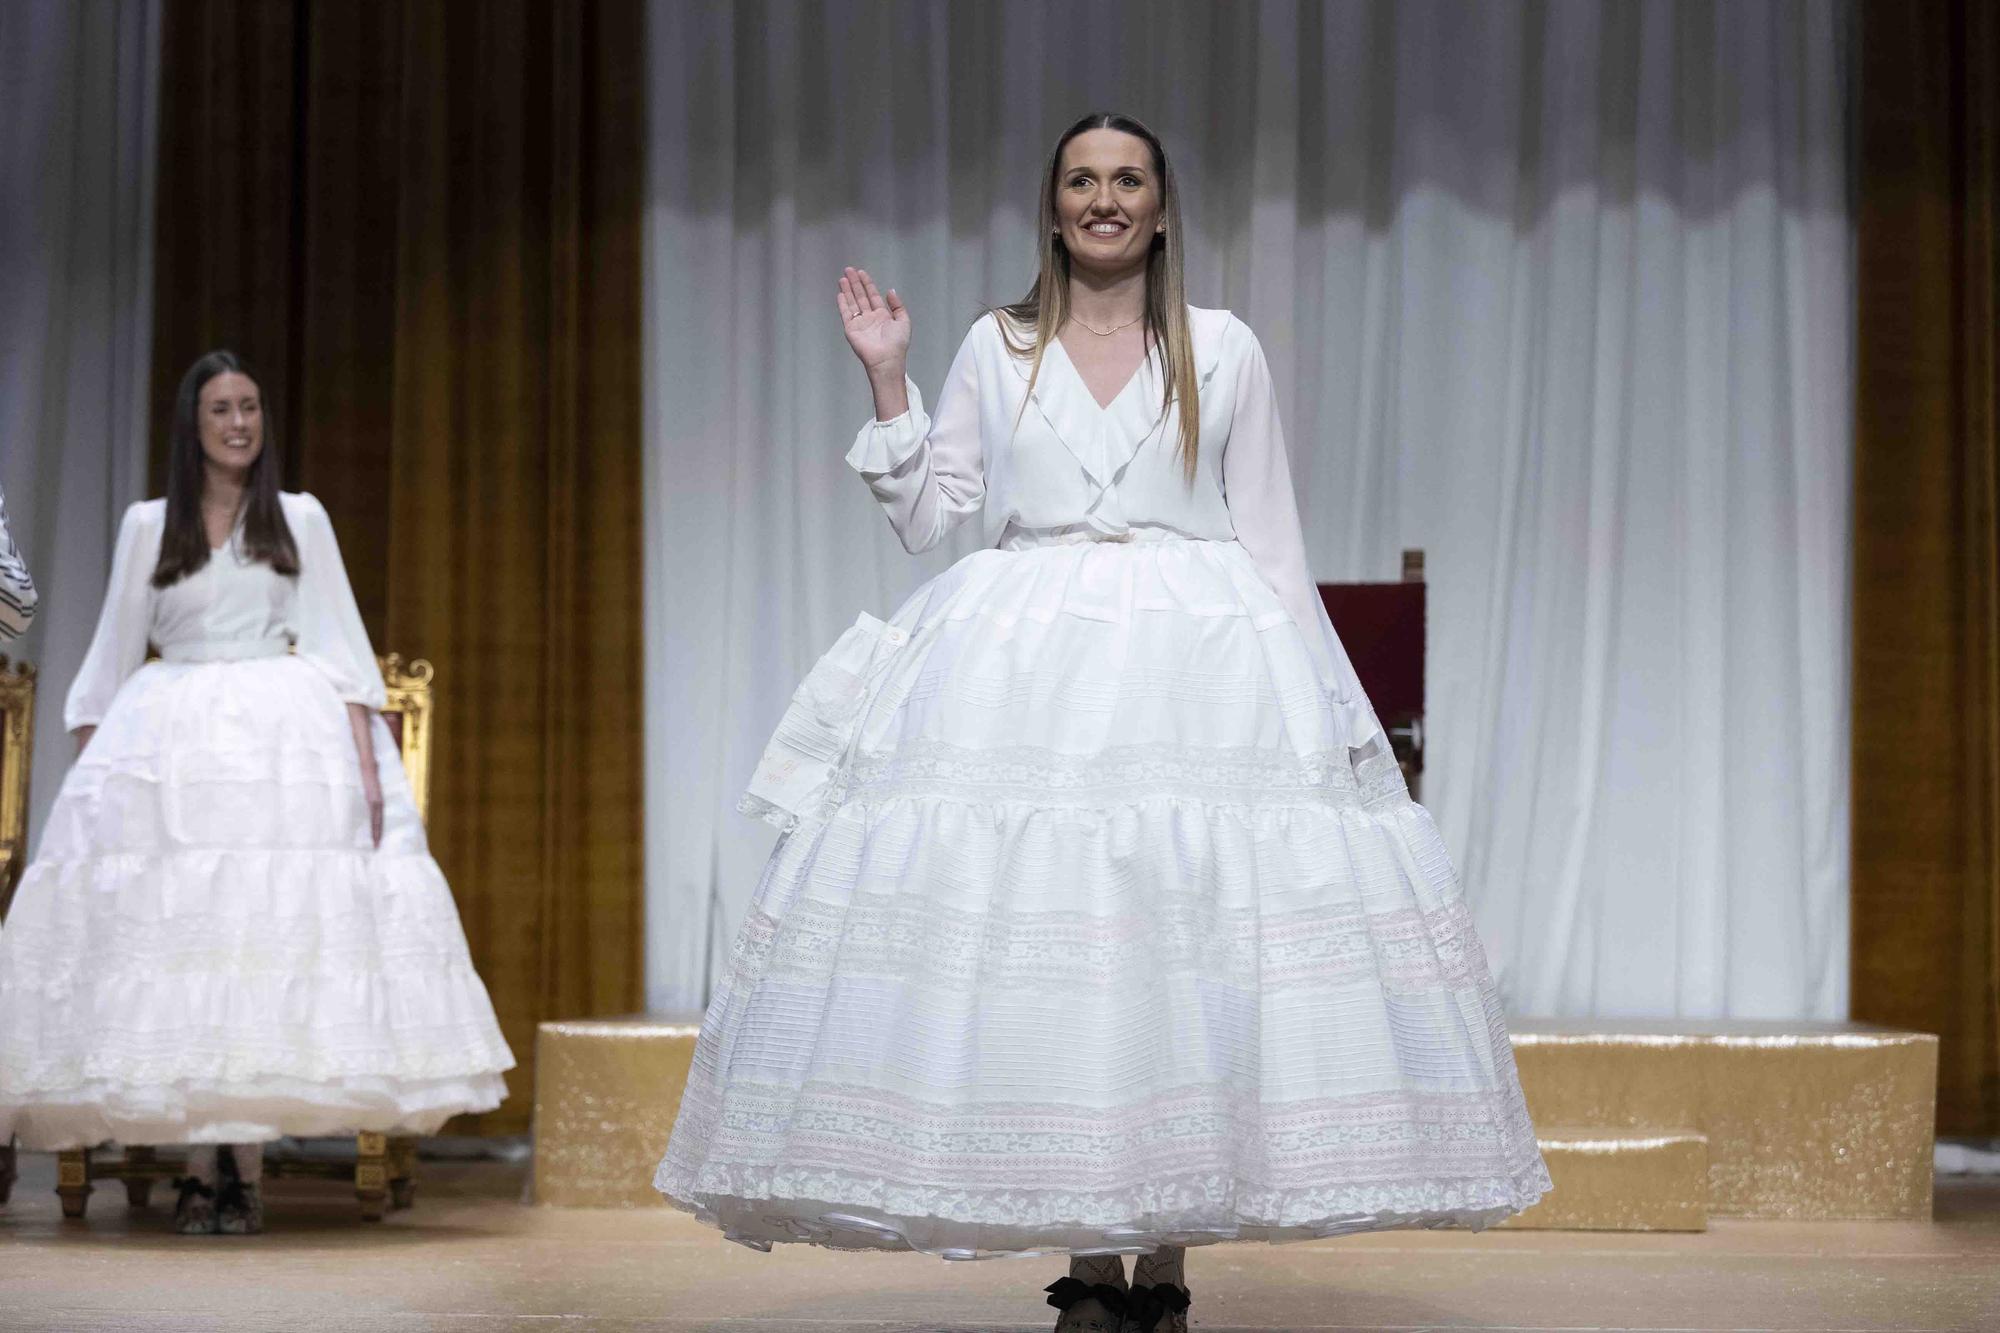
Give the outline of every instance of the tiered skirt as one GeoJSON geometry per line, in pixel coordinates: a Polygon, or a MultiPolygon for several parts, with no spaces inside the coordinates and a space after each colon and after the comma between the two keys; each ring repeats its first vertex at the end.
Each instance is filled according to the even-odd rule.
{"type": "Polygon", "coordinates": [[[87,750],[68,773],[0,936],[0,1139],[13,1132],[30,1148],[63,1149],[102,1143],[242,1142],[363,1130],[429,1134],[454,1114],[492,1109],[505,1094],[501,1073],[514,1063],[472,961],[451,893],[430,851],[391,737],[378,718],[373,739],[386,816],[381,847],[374,848],[347,709],[317,668],[295,656],[196,664],[150,663],[125,683],[87,750]]]}
{"type": "Polygon", "coordinates": [[[1549,1188],[1483,952],[1435,825],[1410,798],[1366,699],[1328,690],[1298,629],[1238,544],[1175,539],[980,551],[923,587],[886,624],[864,616],[811,671],[777,730],[743,805],[783,829],[707,1015],[657,1188],[739,1242],[923,1250],[950,1257],[1306,1238],[1402,1226],[1483,1226],[1528,1206],[1549,1188]]]}

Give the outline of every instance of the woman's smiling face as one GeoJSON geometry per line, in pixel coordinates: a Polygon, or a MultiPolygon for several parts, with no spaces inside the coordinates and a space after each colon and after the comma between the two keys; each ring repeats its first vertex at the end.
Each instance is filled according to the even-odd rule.
{"type": "Polygon", "coordinates": [[[225,371],[210,378],[200,389],[197,413],[200,442],[205,459],[211,466],[234,472],[246,471],[261,453],[263,442],[262,404],[257,385],[247,376],[237,371],[225,371]]]}
{"type": "Polygon", "coordinates": [[[1145,263],[1157,234],[1162,230],[1163,188],[1149,146],[1142,138],[1117,130],[1096,128],[1074,136],[1063,149],[1055,188],[1060,234],[1074,264],[1102,274],[1118,273],[1145,263]]]}

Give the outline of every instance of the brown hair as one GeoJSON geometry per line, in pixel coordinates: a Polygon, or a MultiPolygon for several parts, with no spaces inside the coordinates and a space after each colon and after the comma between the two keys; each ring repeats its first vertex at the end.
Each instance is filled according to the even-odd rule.
{"type": "MultiPolygon", "coordinates": [[[[212,556],[200,505],[207,475],[198,420],[201,391],[209,381],[222,373],[236,372],[256,381],[256,376],[234,352],[218,349],[201,356],[185,373],[178,388],[170,431],[166,509],[159,557],[151,580],[154,587],[165,588],[203,568],[212,556]]],[[[296,543],[285,519],[279,497],[280,468],[269,403],[263,403],[263,446],[247,477],[242,552],[250,560],[267,562],[280,575],[297,576],[300,566],[296,543]]]]}
{"type": "Polygon", "coordinates": [[[1021,300],[993,311],[1009,352],[1031,361],[1030,391],[1038,379],[1044,351],[1069,317],[1071,257],[1060,234],[1056,200],[1063,150],[1079,133],[1105,128],[1133,135],[1148,144],[1161,188],[1161,214],[1166,230],[1155,236],[1147,259],[1146,302],[1143,328],[1149,346],[1162,348],[1165,371],[1161,418],[1174,403],[1179,402],[1179,455],[1189,482],[1195,476],[1199,441],[1198,387],[1186,298],[1177,182],[1159,137],[1134,117],[1096,111],[1073,124],[1057,139],[1042,181],[1039,214],[1040,235],[1037,282],[1021,300]]]}

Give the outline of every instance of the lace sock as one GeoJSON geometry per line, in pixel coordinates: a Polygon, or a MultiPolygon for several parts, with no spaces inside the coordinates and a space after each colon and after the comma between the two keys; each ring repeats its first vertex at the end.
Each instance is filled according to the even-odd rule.
{"type": "Polygon", "coordinates": [[[187,1159],[187,1174],[211,1190],[218,1185],[218,1151],[216,1145],[204,1144],[190,1146],[187,1159]]]}
{"type": "Polygon", "coordinates": [[[1127,1313],[1127,1328],[1146,1333],[1187,1333],[1189,1300],[1185,1288],[1184,1265],[1185,1251],[1183,1247],[1161,1246],[1154,1253],[1140,1257],[1134,1266],[1132,1295],[1127,1313]]]}
{"type": "Polygon", "coordinates": [[[256,1186],[260,1184],[265,1144],[260,1143],[230,1145],[235,1165],[237,1178],[246,1186],[256,1186]]]}
{"type": "Polygon", "coordinates": [[[1069,1276],[1089,1285],[1105,1284],[1125,1291],[1128,1285],[1121,1255],[1072,1256],[1069,1276]]]}
{"type": "Polygon", "coordinates": [[[1161,1246],[1152,1253],[1140,1256],[1135,1264],[1132,1279],[1133,1286],[1149,1286],[1165,1284],[1186,1288],[1184,1270],[1185,1248],[1177,1246],[1161,1246]]]}
{"type": "Polygon", "coordinates": [[[1110,1333],[1123,1328],[1125,1322],[1125,1302],[1128,1289],[1122,1259],[1119,1255],[1072,1256],[1069,1275],[1046,1287],[1048,1304],[1063,1312],[1056,1325],[1056,1333],[1110,1333]]]}

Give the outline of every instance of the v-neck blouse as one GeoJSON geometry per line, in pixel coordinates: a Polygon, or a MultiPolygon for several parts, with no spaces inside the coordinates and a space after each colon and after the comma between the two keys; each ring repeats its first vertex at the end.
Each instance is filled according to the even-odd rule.
{"type": "Polygon", "coordinates": [[[65,703],[65,729],[100,724],[123,682],[145,664],[149,643],[169,662],[213,662],[294,652],[324,674],[340,700],[380,710],[386,702],[383,680],[351,590],[328,514],[311,494],[280,493],[281,508],[298,550],[300,571],[296,578],[278,574],[267,562],[238,560],[236,534],[195,572],[162,589],[151,586],[165,526],[165,500],[135,502],[124,514],[114,551],[109,585],[94,637],[65,703]]]}
{"type": "MultiPolygon", "coordinates": [[[[1147,353],[1128,375],[1110,401],[1097,404],[1101,411],[1111,411],[1125,395],[1135,390],[1148,368],[1152,367],[1156,359],[1156,349],[1149,349],[1147,353]]],[[[1085,389],[1093,403],[1097,402],[1096,394],[1084,377],[1081,368],[1076,363],[1067,343],[1058,337],[1050,347],[1050,356],[1059,357],[1070,373],[1083,381],[1085,389]]]]}
{"type": "Polygon", "coordinates": [[[1011,549],[1057,540],[1126,540],[1172,537],[1240,543],[1299,627],[1332,697],[1345,702],[1361,698],[1359,683],[1329,623],[1308,567],[1271,376],[1253,331],[1227,311],[1189,308],[1201,422],[1196,472],[1191,485],[1179,457],[1179,405],[1162,406],[1163,354],[1155,347],[1110,405],[1099,405],[1059,341],[1048,351],[1030,391],[1031,362],[1008,351],[995,315],[984,316],[966,333],[931,414],[914,382],[905,382],[911,408],[900,417],[864,424],[846,460],[867,482],[907,550],[931,549],[961,522],[979,512],[987,545],[1011,549]]]}

